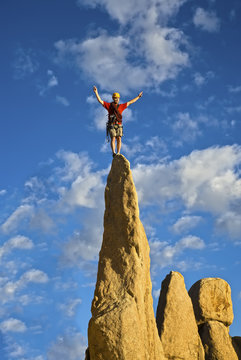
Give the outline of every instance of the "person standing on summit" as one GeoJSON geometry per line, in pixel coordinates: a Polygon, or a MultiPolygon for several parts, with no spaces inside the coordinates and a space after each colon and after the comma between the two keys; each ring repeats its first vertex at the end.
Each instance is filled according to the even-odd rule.
{"type": "Polygon", "coordinates": [[[123,133],[122,117],[122,113],[127,107],[135,102],[142,97],[143,93],[144,92],[140,92],[138,96],[132,100],[126,103],[119,104],[120,97],[120,93],[114,92],[112,96],[113,102],[109,103],[102,100],[100,97],[96,85],[93,88],[95,94],[98,101],[108,112],[108,118],[107,131],[109,132],[111,139],[111,146],[113,157],[120,154],[121,146],[121,140],[123,133]],[[117,141],[117,154],[115,151],[116,143],[117,141]]]}

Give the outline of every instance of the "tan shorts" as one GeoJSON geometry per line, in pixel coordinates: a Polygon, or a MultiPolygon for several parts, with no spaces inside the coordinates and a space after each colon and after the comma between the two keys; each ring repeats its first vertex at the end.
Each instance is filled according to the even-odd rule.
{"type": "Polygon", "coordinates": [[[123,129],[122,125],[120,128],[118,125],[114,125],[114,127],[109,130],[110,136],[111,138],[116,137],[122,137],[123,135],[123,129]]]}

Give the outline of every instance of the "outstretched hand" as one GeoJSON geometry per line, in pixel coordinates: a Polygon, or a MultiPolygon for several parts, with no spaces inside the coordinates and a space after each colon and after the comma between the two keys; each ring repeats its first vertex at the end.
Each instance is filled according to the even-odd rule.
{"type": "Polygon", "coordinates": [[[93,86],[93,90],[96,94],[97,90],[97,87],[95,86],[93,86]]]}
{"type": "Polygon", "coordinates": [[[143,93],[143,92],[144,91],[140,92],[138,96],[139,98],[142,97],[143,93]]]}

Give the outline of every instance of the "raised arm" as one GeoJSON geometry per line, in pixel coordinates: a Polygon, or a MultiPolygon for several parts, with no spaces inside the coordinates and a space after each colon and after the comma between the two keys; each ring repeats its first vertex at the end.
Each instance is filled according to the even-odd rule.
{"type": "Polygon", "coordinates": [[[102,99],[100,97],[98,93],[97,87],[95,86],[94,85],[93,90],[99,103],[103,105],[104,105],[104,103],[102,99]]]}
{"type": "Polygon", "coordinates": [[[143,94],[143,90],[142,93],[141,91],[137,97],[133,99],[128,102],[127,101],[127,106],[128,106],[132,104],[141,98],[143,94]]]}

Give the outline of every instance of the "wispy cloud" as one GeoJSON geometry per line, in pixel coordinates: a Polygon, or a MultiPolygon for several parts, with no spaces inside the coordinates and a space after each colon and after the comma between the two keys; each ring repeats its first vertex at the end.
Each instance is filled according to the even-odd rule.
{"type": "Polygon", "coordinates": [[[231,84],[228,88],[229,92],[232,93],[237,93],[241,92],[241,85],[237,86],[231,86],[231,84]]]}
{"type": "Polygon", "coordinates": [[[174,264],[178,267],[183,269],[184,267],[187,268],[188,264],[182,261],[178,261],[179,256],[187,249],[198,250],[202,250],[205,248],[205,244],[203,240],[197,236],[189,235],[190,236],[184,237],[177,242],[173,245],[169,245],[167,242],[163,242],[157,241],[150,242],[151,254],[152,260],[154,265],[158,265],[159,268],[163,268],[167,266],[174,265],[174,264]]]}
{"type": "Polygon", "coordinates": [[[16,79],[23,79],[28,76],[31,75],[36,72],[39,67],[39,64],[33,51],[33,50],[29,49],[25,49],[21,47],[18,47],[15,54],[15,59],[13,63],[14,77],[16,79]]]}
{"type": "Polygon", "coordinates": [[[202,30],[210,32],[218,32],[220,28],[220,21],[214,11],[207,11],[200,7],[196,9],[193,19],[194,25],[202,30]]]}
{"type": "Polygon", "coordinates": [[[172,231],[177,234],[185,233],[194,228],[202,221],[202,217],[201,216],[197,216],[185,215],[187,216],[183,216],[177,220],[175,224],[171,227],[172,231]]]}
{"type": "Polygon", "coordinates": [[[46,79],[47,84],[39,83],[37,87],[38,87],[39,93],[40,96],[44,96],[49,90],[57,86],[58,86],[58,80],[56,76],[52,70],[47,70],[47,81],[46,79]]]}
{"type": "Polygon", "coordinates": [[[18,293],[26,287],[29,283],[44,284],[48,282],[49,280],[47,274],[40,270],[36,269],[31,269],[26,272],[16,281],[9,281],[7,278],[1,289],[0,298],[1,302],[4,304],[9,301],[16,300],[15,297],[16,293],[18,293]]]}
{"type": "Polygon", "coordinates": [[[67,100],[68,99],[62,96],[58,95],[56,97],[56,102],[66,107],[69,107],[70,106],[70,102],[67,100]]]}
{"type": "Polygon", "coordinates": [[[0,248],[0,259],[7,254],[9,254],[12,250],[17,249],[28,250],[32,249],[34,245],[33,244],[32,240],[24,236],[19,235],[17,236],[12,238],[5,242],[0,248]]]}
{"type": "Polygon", "coordinates": [[[3,232],[8,234],[17,229],[21,221],[22,222],[26,220],[24,219],[29,219],[32,215],[34,210],[33,206],[27,204],[23,204],[18,207],[7,219],[1,226],[1,228],[3,232]]]}
{"type": "Polygon", "coordinates": [[[74,316],[76,312],[76,308],[82,303],[82,300],[79,298],[75,298],[77,299],[72,299],[67,302],[67,303],[59,305],[59,309],[63,311],[68,317],[72,317],[74,316]]]}
{"type": "Polygon", "coordinates": [[[67,360],[65,359],[71,360],[75,360],[84,359],[85,351],[87,347],[85,338],[80,333],[76,332],[71,332],[58,337],[55,343],[52,344],[48,352],[47,357],[50,360],[67,360]]]}
{"type": "Polygon", "coordinates": [[[202,75],[201,73],[197,72],[194,74],[194,83],[199,87],[200,87],[206,83],[215,76],[213,72],[212,71],[208,71],[206,74],[202,75]]]}

